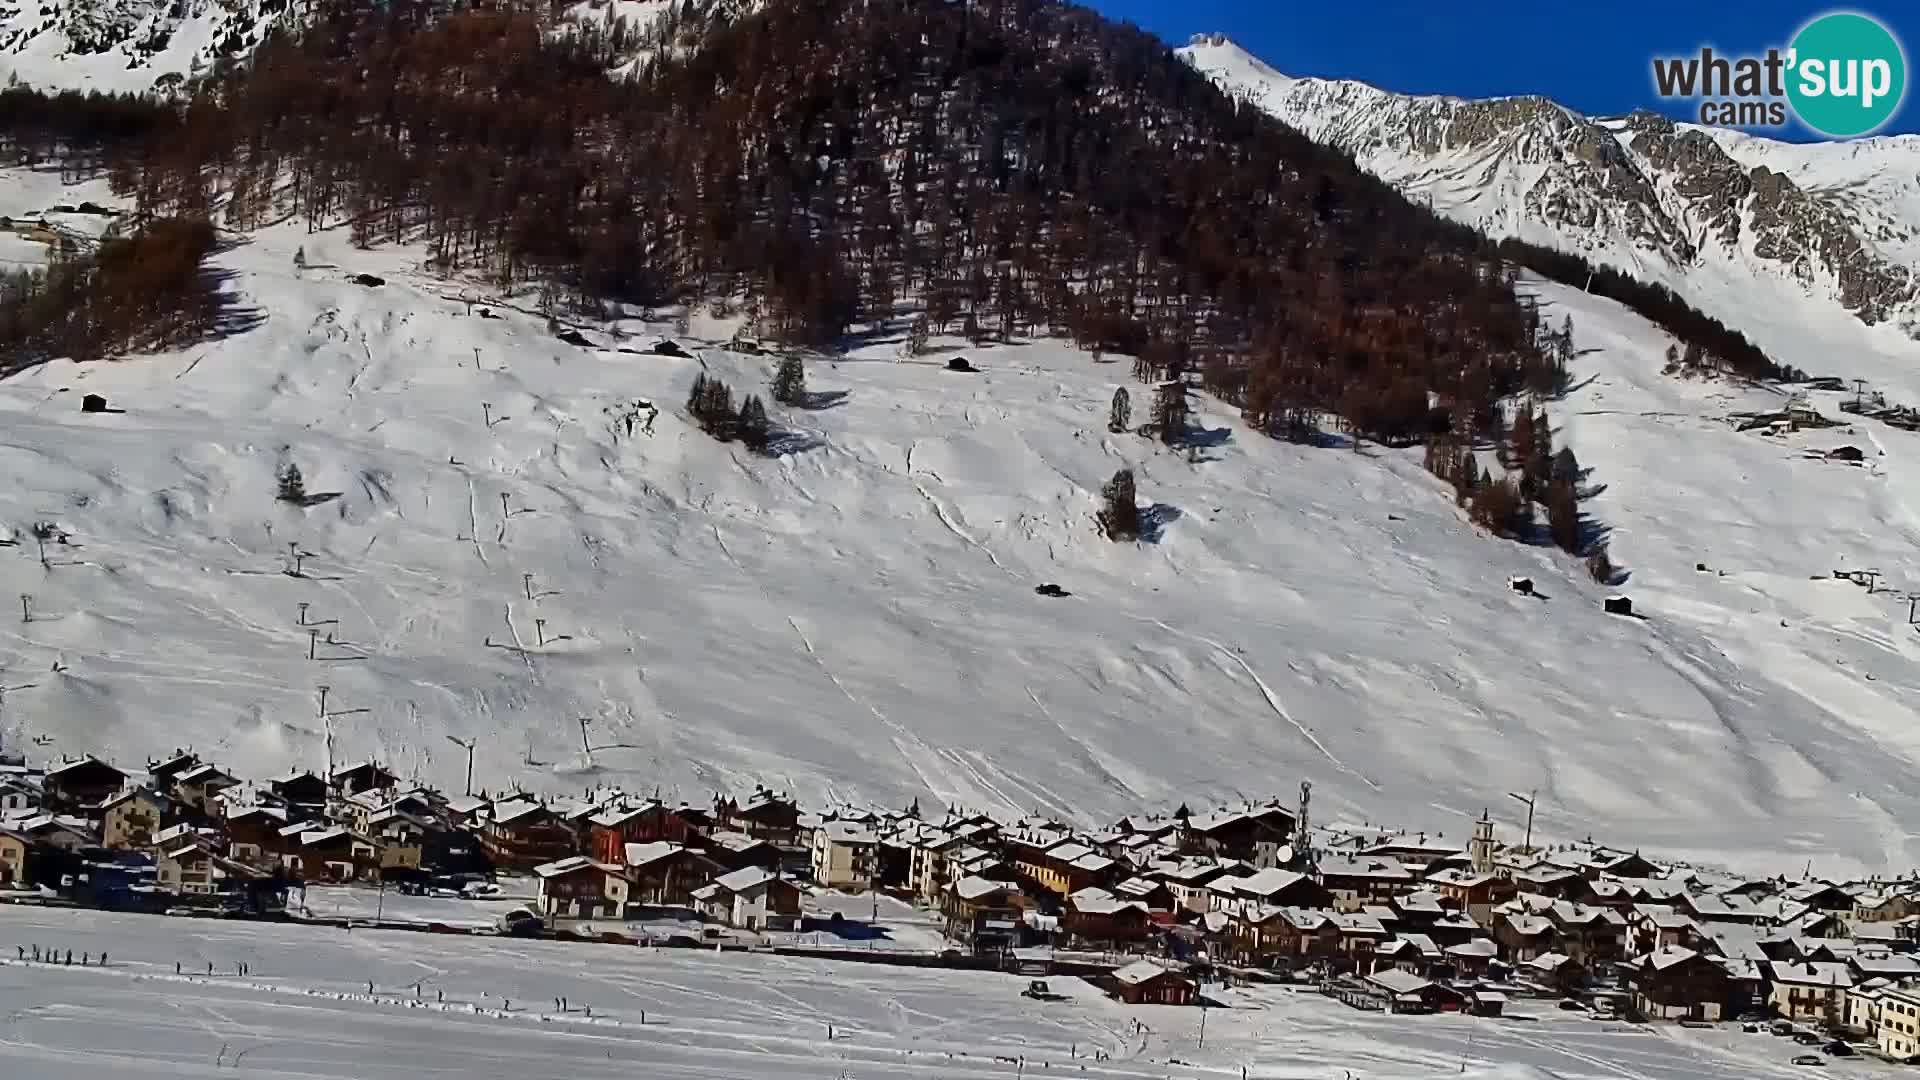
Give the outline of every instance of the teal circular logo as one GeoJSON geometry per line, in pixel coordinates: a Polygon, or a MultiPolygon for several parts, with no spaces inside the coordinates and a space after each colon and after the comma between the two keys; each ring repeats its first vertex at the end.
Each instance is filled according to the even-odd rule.
{"type": "Polygon", "coordinates": [[[1841,139],[1870,134],[1885,125],[1899,109],[1906,89],[1906,59],[1900,43],[1884,25],[1869,16],[1844,11],[1818,17],[1801,29],[1790,45],[1787,97],[1800,121],[1818,133],[1841,139]]]}

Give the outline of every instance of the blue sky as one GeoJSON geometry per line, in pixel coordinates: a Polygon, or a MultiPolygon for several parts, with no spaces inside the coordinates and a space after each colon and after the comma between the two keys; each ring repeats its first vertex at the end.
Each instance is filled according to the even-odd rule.
{"type": "MultiPolygon", "coordinates": [[[[1357,79],[1399,92],[1452,94],[1473,97],[1539,92],[1589,114],[1620,113],[1636,107],[1657,107],[1681,119],[1695,119],[1690,108],[1662,104],[1654,95],[1650,74],[1651,57],[1696,54],[1703,44],[1737,56],[1785,46],[1797,29],[1816,14],[1849,9],[1877,17],[1901,38],[1911,63],[1920,57],[1920,3],[1910,0],[1831,5],[1754,0],[1611,0],[1605,3],[1567,3],[1548,0],[1458,0],[1423,3],[1401,0],[1084,0],[1110,16],[1130,20],[1178,45],[1196,32],[1222,31],[1284,73],[1357,79]]],[[[1885,133],[1920,132],[1920,88],[1913,88],[1885,133]]],[[[1791,128],[1767,133],[1792,139],[1811,136],[1791,128]]]]}

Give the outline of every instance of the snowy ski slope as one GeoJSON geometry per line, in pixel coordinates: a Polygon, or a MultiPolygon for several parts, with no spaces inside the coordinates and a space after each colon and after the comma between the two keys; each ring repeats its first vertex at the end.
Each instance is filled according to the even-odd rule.
{"type": "MultiPolygon", "coordinates": [[[[1763,1036],[1595,1021],[1526,1002],[1530,1020],[1359,1013],[1322,996],[1276,987],[1213,991],[1231,1007],[1204,1010],[1190,1008],[1118,1005],[1078,978],[1050,980],[1070,1000],[1035,1004],[1018,996],[1026,981],[1013,975],[896,968],[778,957],[310,928],[0,908],[0,1004],[9,1015],[0,1046],[9,1080],[63,1080],[83,1076],[397,1079],[433,1075],[509,1080],[530,1076],[689,1078],[1008,1078],[1063,1075],[1095,1080],[1225,1080],[1238,1077],[1331,1080],[1465,1075],[1472,1080],[1545,1080],[1550,1077],[1735,1080],[1804,1074],[1786,1061],[1796,1048],[1763,1036]],[[14,946],[29,944],[110,957],[105,969],[18,964],[14,946]]],[[[1836,1058],[1827,1071],[1838,1077],[1888,1075],[1886,1065],[1836,1058]]]]}
{"type": "MultiPolygon", "coordinates": [[[[1310,777],[1318,814],[1465,834],[1464,817],[1538,787],[1542,830],[1754,866],[1907,867],[1913,862],[1916,646],[1904,599],[1814,577],[1840,566],[1879,567],[1894,587],[1916,587],[1915,436],[1881,428],[1780,442],[1732,431],[1718,417],[1776,396],[1658,376],[1665,338],[1614,305],[1540,285],[1550,319],[1571,312],[1581,348],[1576,388],[1554,413],[1602,491],[1591,500],[1645,620],[1603,616],[1602,589],[1566,556],[1478,535],[1412,452],[1309,450],[1249,435],[1230,409],[1202,400],[1196,457],[1105,431],[1106,406],[1129,369],[1050,342],[967,351],[982,373],[945,372],[946,352],[903,364],[885,336],[808,372],[817,407],[773,410],[792,431],[777,460],[713,443],[684,420],[686,388],[700,369],[762,391],[772,362],[706,345],[690,360],[563,344],[535,314],[468,315],[456,286],[415,273],[415,251],[353,251],[343,236],[289,226],[255,235],[217,260],[264,323],[249,333],[179,353],[80,368],[57,363],[0,384],[0,522],[21,540],[0,550],[0,596],[31,595],[32,621],[0,620],[4,741],[43,754],[90,751],[130,762],[183,743],[255,777],[328,760],[316,687],[329,691],[338,761],[372,755],[457,790],[466,756],[444,737],[478,737],[478,782],[561,794],[604,781],[699,800],[715,787],[785,784],[807,799],[933,800],[1003,813],[1039,811],[1090,824],[1139,807],[1288,792],[1310,777]],[[1093,532],[1097,489],[1125,465],[1161,527],[1157,541],[1116,546],[1093,532]],[[276,502],[275,471],[290,459],[327,501],[303,510],[276,502]],[[1840,440],[1868,449],[1870,469],[1804,459],[1804,448],[1840,440]],[[618,410],[643,397],[663,410],[652,434],[626,435],[618,410]],[[27,529],[42,520],[72,534],[42,568],[27,529]],[[82,415],[83,392],[103,393],[125,413],[82,415]],[[1514,573],[1534,576],[1545,601],[1506,590],[1514,573]],[[320,625],[314,662],[296,605],[320,625]],[[303,578],[285,575],[290,543],[303,551],[303,578]],[[358,271],[387,277],[379,289],[349,283],[358,271]]],[[[45,176],[12,177],[0,211],[24,217],[60,195],[45,176]]],[[[627,348],[645,349],[665,327],[628,324],[627,348]]],[[[731,328],[696,317],[692,337],[723,341],[731,328]]]]}

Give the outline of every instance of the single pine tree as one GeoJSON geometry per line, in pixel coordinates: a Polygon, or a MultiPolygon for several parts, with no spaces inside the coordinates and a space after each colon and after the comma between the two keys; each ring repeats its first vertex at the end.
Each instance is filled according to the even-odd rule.
{"type": "Polygon", "coordinates": [[[278,472],[278,499],[283,502],[304,506],[307,500],[303,475],[296,464],[289,462],[278,472]]]}
{"type": "Polygon", "coordinates": [[[1114,393],[1110,409],[1109,431],[1115,433],[1125,433],[1131,426],[1131,410],[1130,397],[1125,387],[1118,387],[1114,393]]]}
{"type": "Polygon", "coordinates": [[[1571,482],[1554,481],[1549,487],[1545,499],[1549,532],[1553,541],[1557,546],[1571,554],[1577,554],[1580,546],[1579,512],[1577,495],[1571,482]]]}
{"type": "Polygon", "coordinates": [[[771,395],[775,401],[783,405],[794,407],[802,405],[806,397],[804,364],[798,356],[789,355],[781,359],[771,384],[771,395]]]}
{"type": "Polygon", "coordinates": [[[758,395],[749,395],[741,405],[737,422],[739,437],[751,450],[764,451],[771,444],[772,428],[765,408],[758,395]]]}
{"type": "Polygon", "coordinates": [[[704,373],[697,373],[689,392],[687,403],[687,408],[689,415],[698,421],[703,419],[703,410],[706,406],[708,395],[708,388],[710,381],[704,373]]]}
{"type": "Polygon", "coordinates": [[[1114,474],[1102,489],[1101,495],[1103,504],[1098,516],[1103,533],[1111,540],[1128,542],[1139,537],[1139,515],[1137,506],[1135,478],[1131,470],[1123,469],[1114,474]]]}

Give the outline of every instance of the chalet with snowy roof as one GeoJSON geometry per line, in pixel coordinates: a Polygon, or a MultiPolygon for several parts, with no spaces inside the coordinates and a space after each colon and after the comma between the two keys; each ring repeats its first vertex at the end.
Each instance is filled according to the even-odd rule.
{"type": "Polygon", "coordinates": [[[1855,923],[1893,923],[1920,913],[1920,902],[1912,894],[1892,891],[1868,891],[1856,896],[1852,916],[1855,923]]]}
{"type": "Polygon", "coordinates": [[[43,785],[46,808],[56,812],[78,812],[95,808],[118,792],[125,784],[128,777],[124,772],[90,755],[66,761],[48,770],[43,785]]]}
{"type": "Polygon", "coordinates": [[[1305,875],[1292,871],[1270,868],[1247,875],[1224,875],[1213,880],[1206,888],[1210,898],[1209,909],[1236,915],[1261,907],[1329,908],[1333,906],[1333,896],[1322,884],[1305,875]]]}
{"type": "Polygon", "coordinates": [[[1122,947],[1145,940],[1152,930],[1151,916],[1145,904],[1135,900],[1125,899],[1097,886],[1089,886],[1067,896],[1062,911],[1062,927],[1071,939],[1093,945],[1122,947]]]}
{"type": "Polygon", "coordinates": [[[14,775],[0,774],[0,819],[4,819],[28,815],[42,807],[43,795],[39,780],[14,775]]]}
{"type": "Polygon", "coordinates": [[[1198,998],[1198,984],[1185,973],[1183,966],[1168,961],[1140,960],[1117,970],[1099,984],[1115,999],[1128,1005],[1192,1005],[1198,998]]]}
{"type": "Polygon", "coordinates": [[[1119,882],[1112,887],[1112,892],[1120,898],[1139,902],[1145,905],[1150,912],[1172,912],[1177,905],[1173,892],[1162,882],[1143,876],[1134,876],[1119,882]]]}
{"type": "Polygon", "coordinates": [[[1559,900],[1549,901],[1541,897],[1523,896],[1513,903],[1550,920],[1555,930],[1554,947],[1572,957],[1590,970],[1597,970],[1626,955],[1627,919],[1617,910],[1559,900]]]}
{"type": "Polygon", "coordinates": [[[1017,883],[966,876],[950,885],[942,898],[942,909],[948,937],[978,955],[994,954],[1018,944],[1024,912],[1032,908],[1032,903],[1017,883]]]}
{"type": "Polygon", "coordinates": [[[621,802],[603,808],[588,819],[589,844],[595,858],[603,862],[620,864],[626,846],[663,842],[685,845],[693,835],[686,819],[676,815],[659,800],[648,799],[636,802],[621,802]]]}
{"type": "Polygon", "coordinates": [[[1512,871],[1508,875],[1520,891],[1560,899],[1579,901],[1590,896],[1588,880],[1576,870],[1543,862],[1538,862],[1512,871]]]}
{"type": "Polygon", "coordinates": [[[877,878],[880,836],[871,825],[844,819],[823,822],[813,833],[810,862],[813,881],[823,887],[835,889],[856,889],[868,886],[877,878]]]}
{"type": "Polygon", "coordinates": [[[1478,872],[1465,868],[1448,868],[1429,875],[1424,882],[1425,887],[1452,901],[1460,908],[1479,918],[1485,918],[1494,907],[1511,899],[1517,894],[1518,888],[1511,880],[1491,873],[1478,872]]]}
{"type": "Polygon", "coordinates": [[[1671,908],[1652,906],[1635,907],[1627,914],[1631,949],[1635,954],[1649,954],[1661,948],[1693,948],[1701,937],[1700,928],[1689,915],[1671,908]]]}
{"type": "Polygon", "coordinates": [[[176,749],[173,753],[162,758],[148,759],[148,783],[155,789],[161,791],[170,790],[174,779],[179,775],[201,764],[201,760],[198,755],[188,750],[176,749]]]}
{"type": "Polygon", "coordinates": [[[1321,883],[1333,896],[1335,908],[1345,911],[1356,911],[1368,904],[1386,904],[1402,893],[1415,891],[1416,877],[1405,865],[1392,858],[1364,856],[1329,856],[1320,860],[1317,870],[1321,883]]]}
{"type": "Polygon", "coordinates": [[[1504,907],[1492,917],[1491,933],[1506,959],[1514,963],[1525,963],[1541,955],[1558,952],[1558,933],[1554,924],[1545,917],[1517,908],[1509,910],[1504,907]]]}
{"type": "Polygon", "coordinates": [[[1566,851],[1548,855],[1548,862],[1576,871],[1589,880],[1594,880],[1604,876],[1619,878],[1642,878],[1655,876],[1659,871],[1658,867],[1635,852],[1625,852],[1598,846],[1577,846],[1566,851]]]}
{"type": "Polygon", "coordinates": [[[101,845],[112,850],[145,850],[150,846],[153,836],[163,828],[165,817],[171,807],[171,800],[158,792],[143,788],[128,788],[109,799],[102,805],[101,828],[101,845]]]}
{"type": "Polygon", "coordinates": [[[30,837],[36,847],[67,852],[76,852],[96,844],[97,839],[91,822],[86,819],[62,814],[41,814],[30,818],[20,819],[13,823],[12,830],[30,837]]]}
{"type": "Polygon", "coordinates": [[[1607,878],[1615,883],[1624,891],[1624,899],[1629,905],[1637,907],[1655,906],[1672,907],[1678,898],[1689,891],[1689,882],[1667,878],[1629,878],[1607,878]]]}
{"type": "Polygon", "coordinates": [[[323,816],[330,792],[326,781],[312,772],[296,771],[269,782],[269,788],[290,812],[291,816],[316,818],[323,816]]]}
{"type": "Polygon", "coordinates": [[[526,869],[562,860],[574,852],[577,842],[575,833],[550,807],[529,797],[519,796],[494,803],[481,836],[488,857],[498,866],[526,869]]]}
{"type": "Polygon", "coordinates": [[[1852,973],[1845,963],[1797,961],[1778,961],[1767,964],[1767,972],[1771,985],[1769,1000],[1776,1014],[1786,1019],[1817,1024],[1838,1025],[1843,1021],[1846,993],[1853,983],[1852,973]]]}
{"type": "Polygon", "coordinates": [[[715,801],[714,820],[719,827],[741,832],[771,844],[789,846],[798,844],[800,811],[796,802],[786,795],[760,789],[743,803],[736,803],[730,798],[715,801]]]}
{"type": "Polygon", "coordinates": [[[229,858],[214,850],[212,843],[195,838],[174,844],[158,852],[155,857],[155,887],[162,892],[190,895],[215,895],[231,891],[267,875],[261,870],[229,858]]]}
{"type": "Polygon", "coordinates": [[[1393,934],[1375,917],[1361,913],[1347,913],[1335,912],[1330,917],[1337,939],[1336,954],[1351,970],[1363,973],[1373,970],[1375,950],[1393,934]]]}
{"type": "Polygon", "coordinates": [[[1424,976],[1436,966],[1444,962],[1444,954],[1438,945],[1425,935],[1415,933],[1399,934],[1380,943],[1375,952],[1375,971],[1390,966],[1415,975],[1424,976]]]}
{"type": "MultiPolygon", "coordinates": [[[[784,861],[782,849],[769,841],[744,833],[731,830],[716,830],[697,840],[695,846],[726,872],[754,867],[772,870],[781,869],[784,861]]],[[[883,885],[892,883],[884,868],[879,876],[883,885]]],[[[900,875],[899,886],[905,886],[905,872],[900,875]]],[[[903,865],[906,852],[902,849],[903,865]]],[[[883,840],[883,849],[888,846],[883,840]]]]}
{"type": "Polygon", "coordinates": [[[1266,803],[1218,810],[1188,817],[1178,831],[1180,849],[1189,853],[1244,861],[1257,868],[1278,867],[1280,851],[1292,843],[1296,830],[1294,814],[1277,803],[1266,803]]]}
{"type": "Polygon", "coordinates": [[[722,875],[691,893],[694,907],[705,917],[735,928],[751,931],[790,930],[798,926],[801,915],[801,896],[798,886],[775,871],[761,867],[748,867],[722,875]]]}
{"type": "Polygon", "coordinates": [[[450,798],[442,808],[442,815],[448,823],[457,827],[479,829],[483,824],[490,811],[491,803],[486,799],[476,796],[463,795],[450,798]]]}
{"type": "Polygon", "coordinates": [[[619,866],[594,860],[585,856],[571,856],[534,867],[533,872],[538,881],[538,909],[543,916],[550,918],[619,918],[623,913],[628,899],[628,883],[619,866]]]}
{"type": "Polygon", "coordinates": [[[1414,868],[1425,875],[1433,875],[1449,869],[1465,869],[1471,866],[1471,855],[1456,844],[1447,843],[1437,838],[1429,839],[1424,833],[1413,837],[1404,836],[1382,840],[1363,846],[1356,854],[1363,857],[1392,859],[1414,868]]]}
{"type": "Polygon", "coordinates": [[[1550,951],[1535,956],[1517,966],[1517,972],[1524,979],[1546,988],[1548,992],[1562,994],[1569,993],[1587,982],[1587,972],[1580,964],[1565,954],[1550,951]]]}
{"type": "Polygon", "coordinates": [[[434,839],[448,831],[447,827],[429,812],[425,814],[402,808],[405,803],[397,801],[368,816],[360,831],[375,842],[379,850],[379,866],[382,877],[406,878],[412,872],[424,872],[430,865],[428,853],[434,839]]]}
{"type": "Polygon", "coordinates": [[[1851,916],[1856,905],[1854,894],[1846,889],[1828,882],[1815,881],[1800,884],[1789,888],[1785,894],[1786,899],[1802,905],[1809,909],[1834,914],[1851,916]]]}
{"type": "Polygon", "coordinates": [[[256,806],[237,810],[226,817],[225,824],[228,844],[227,853],[230,858],[254,865],[277,865],[287,846],[281,842],[280,831],[289,824],[287,810],[277,807],[256,806]]]}
{"type": "Polygon", "coordinates": [[[240,780],[211,763],[199,763],[176,774],[171,781],[170,793],[183,812],[204,819],[218,816],[220,807],[215,800],[223,792],[239,785],[240,780]]]}
{"type": "Polygon", "coordinates": [[[282,864],[288,876],[303,882],[343,882],[374,879],[378,875],[379,849],[374,841],[343,826],[306,823],[281,832],[286,849],[282,856],[282,864]]]}
{"type": "Polygon", "coordinates": [[[1235,962],[1258,967],[1288,969],[1316,960],[1329,959],[1339,954],[1342,939],[1341,930],[1331,910],[1275,907],[1253,910],[1231,920],[1229,930],[1231,937],[1230,948],[1235,962]]]}
{"type": "Polygon", "coordinates": [[[390,789],[398,786],[399,778],[376,761],[370,760],[334,771],[330,779],[332,786],[344,796],[351,796],[365,791],[390,789]]]}
{"type": "Polygon", "coordinates": [[[693,892],[730,871],[700,851],[667,841],[653,841],[648,843],[627,845],[620,860],[630,881],[629,902],[637,905],[662,908],[691,908],[694,903],[693,892]]]}
{"type": "Polygon", "coordinates": [[[1663,946],[1635,958],[1624,967],[1636,1010],[1654,1019],[1719,1021],[1730,1015],[1730,989],[1726,970],[1710,958],[1693,950],[1676,946],[1663,946]]]}
{"type": "Polygon", "coordinates": [[[1165,884],[1174,897],[1179,908],[1196,913],[1204,913],[1210,909],[1212,898],[1210,887],[1215,880],[1226,875],[1242,875],[1253,872],[1247,864],[1189,857],[1155,863],[1149,866],[1141,875],[1165,884]]]}
{"type": "Polygon", "coordinates": [[[1910,954],[1896,953],[1883,950],[1861,948],[1845,960],[1856,983],[1879,979],[1895,983],[1909,984],[1920,983],[1920,959],[1910,954]]]}
{"type": "Polygon", "coordinates": [[[1393,967],[1389,967],[1336,986],[1335,997],[1356,1008],[1408,1014],[1460,1011],[1465,1007],[1465,996],[1455,989],[1393,967]]]}

